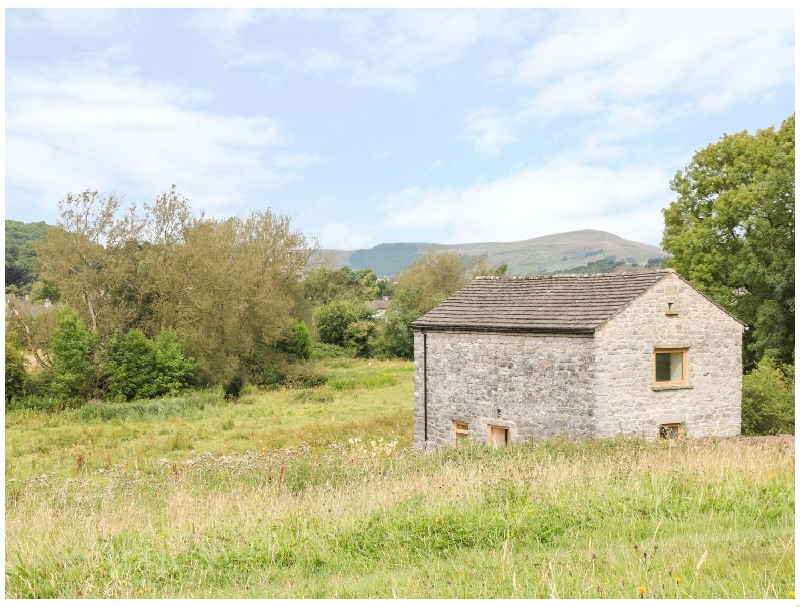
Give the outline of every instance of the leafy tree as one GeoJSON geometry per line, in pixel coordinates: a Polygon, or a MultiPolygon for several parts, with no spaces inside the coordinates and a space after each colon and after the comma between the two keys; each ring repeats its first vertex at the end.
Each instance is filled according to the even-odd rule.
{"type": "Polygon", "coordinates": [[[80,313],[91,329],[108,335],[121,324],[114,316],[126,312],[125,308],[114,301],[113,292],[128,278],[125,274],[128,269],[120,252],[130,240],[137,240],[141,231],[141,222],[132,206],[127,216],[119,217],[120,201],[115,195],[100,196],[97,191],[87,190],[78,195],[68,194],[59,204],[60,220],[58,226],[49,229],[46,242],[38,244],[36,249],[42,278],[56,283],[60,288],[67,304],[80,313]]]}
{"type": "Polygon", "coordinates": [[[211,383],[220,383],[238,373],[245,373],[244,379],[257,376],[273,362],[290,317],[302,302],[302,285],[301,281],[309,255],[312,250],[302,233],[291,229],[288,217],[277,215],[268,210],[251,214],[247,219],[206,220],[198,221],[184,232],[184,243],[180,250],[180,267],[193,269],[180,278],[180,293],[175,305],[181,307],[180,315],[175,317],[175,330],[182,335],[191,335],[193,345],[211,383]]]}
{"type": "Polygon", "coordinates": [[[5,342],[5,403],[10,402],[12,398],[24,396],[28,377],[25,364],[25,359],[23,354],[9,338],[7,334],[5,342]]]}
{"type": "Polygon", "coordinates": [[[335,300],[346,300],[361,303],[375,299],[381,293],[381,288],[374,273],[368,269],[354,271],[346,266],[337,270],[325,267],[314,269],[307,273],[304,282],[304,297],[306,302],[313,307],[327,304],[335,300]]]}
{"type": "Polygon", "coordinates": [[[18,265],[5,265],[5,286],[9,286],[14,285],[14,286],[21,287],[31,282],[33,275],[29,269],[18,265]]]}
{"type": "Polygon", "coordinates": [[[315,317],[315,322],[320,341],[342,347],[348,347],[352,341],[358,339],[355,333],[348,334],[348,328],[351,324],[363,321],[371,322],[372,310],[365,305],[342,300],[335,300],[326,305],[320,307],[317,311],[315,317]]]}
{"type": "Polygon", "coordinates": [[[5,287],[15,286],[19,294],[27,294],[29,285],[37,278],[36,268],[37,260],[35,249],[35,243],[46,240],[47,226],[46,222],[26,223],[6,219],[5,226],[5,287]]]}
{"type": "Polygon", "coordinates": [[[414,286],[414,291],[407,291],[403,298],[409,308],[417,310],[421,315],[432,309],[465,285],[473,276],[460,255],[456,253],[440,252],[430,249],[412,262],[408,269],[399,275],[395,290],[396,296],[402,291],[414,286]],[[417,299],[410,301],[413,294],[417,299]]]}
{"type": "Polygon", "coordinates": [[[421,299],[421,287],[408,286],[401,290],[391,302],[384,317],[384,324],[380,340],[379,351],[382,356],[394,358],[414,359],[414,346],[413,331],[409,328],[410,323],[421,315],[414,305],[421,299]]]}
{"type": "Polygon", "coordinates": [[[152,397],[156,395],[155,349],[153,345],[140,330],[133,329],[124,334],[118,332],[112,335],[105,345],[105,357],[106,361],[105,370],[107,377],[107,389],[110,394],[123,397],[127,400],[152,397]]]}
{"type": "Polygon", "coordinates": [[[61,291],[57,284],[53,281],[48,279],[38,279],[30,285],[30,300],[33,302],[42,302],[49,299],[53,304],[61,300],[61,291]]]}
{"type": "Polygon", "coordinates": [[[348,325],[345,331],[345,341],[347,349],[357,357],[369,357],[371,351],[373,338],[376,332],[376,326],[374,321],[370,319],[364,319],[352,322],[348,325]]]}
{"type": "Polygon", "coordinates": [[[51,387],[54,394],[64,397],[78,397],[85,398],[90,395],[94,386],[95,376],[94,354],[97,343],[97,335],[86,328],[83,322],[75,312],[68,308],[62,308],[58,313],[56,323],[49,346],[49,356],[52,364],[49,370],[52,378],[51,387]]]}
{"type": "Polygon", "coordinates": [[[472,266],[468,267],[461,256],[455,253],[439,252],[431,249],[412,262],[408,269],[399,275],[395,290],[395,294],[388,307],[378,349],[383,356],[412,359],[414,352],[413,332],[409,326],[412,321],[433,308],[465,285],[473,276],[494,273],[501,276],[507,269],[501,266],[493,270],[487,269],[485,255],[477,258],[472,266]]]}
{"type": "Polygon", "coordinates": [[[286,335],[278,344],[282,351],[299,360],[306,360],[310,358],[312,342],[310,333],[305,323],[296,319],[292,319],[286,335]]]}
{"type": "Polygon", "coordinates": [[[157,395],[174,394],[187,386],[191,380],[196,365],[195,360],[185,354],[183,345],[175,332],[171,331],[162,331],[155,342],[155,389],[157,395]]]}
{"type": "Polygon", "coordinates": [[[665,226],[662,247],[674,256],[666,261],[699,289],[750,327],[744,338],[744,360],[746,369],[753,368],[755,362],[769,356],[784,364],[794,363],[794,233],[795,213],[794,114],[783,122],[780,129],[769,128],[750,135],[745,131],[732,135],[725,135],[717,142],[696,153],[691,163],[672,180],[671,188],[679,197],[664,210],[665,226]]]}
{"type": "Polygon", "coordinates": [[[186,386],[191,377],[194,366],[193,360],[184,354],[180,341],[175,333],[170,331],[161,332],[154,344],[139,329],[133,329],[124,334],[117,332],[106,342],[104,350],[106,382],[108,392],[113,395],[123,397],[127,400],[146,398],[176,393],[186,386]]]}
{"type": "Polygon", "coordinates": [[[747,434],[780,434],[785,433],[794,434],[795,401],[794,388],[794,364],[782,367],[767,357],[758,362],[753,370],[743,377],[742,410],[742,433],[747,434]]]}

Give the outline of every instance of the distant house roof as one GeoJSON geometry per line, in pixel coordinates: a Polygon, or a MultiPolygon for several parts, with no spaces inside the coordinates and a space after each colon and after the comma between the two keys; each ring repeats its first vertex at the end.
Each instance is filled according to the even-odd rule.
{"type": "Polygon", "coordinates": [[[369,302],[368,304],[372,307],[377,310],[386,310],[390,303],[388,299],[377,299],[369,302]]]}
{"type": "Polygon", "coordinates": [[[572,275],[566,274],[510,277],[478,277],[437,307],[410,324],[416,329],[466,330],[573,333],[590,333],[654,284],[675,270],[668,269],[645,272],[572,275]]]}

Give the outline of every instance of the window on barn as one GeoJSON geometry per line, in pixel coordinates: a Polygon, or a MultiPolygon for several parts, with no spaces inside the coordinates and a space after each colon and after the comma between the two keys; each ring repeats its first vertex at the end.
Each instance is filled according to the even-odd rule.
{"type": "Polygon", "coordinates": [[[458,442],[468,438],[468,424],[463,422],[454,421],[455,440],[458,444],[458,442]]]}
{"type": "Polygon", "coordinates": [[[655,384],[660,385],[682,385],[687,383],[688,355],[688,350],[684,348],[674,349],[656,349],[654,354],[655,362],[654,366],[655,380],[655,384]]]}
{"type": "Polygon", "coordinates": [[[659,437],[663,439],[674,439],[681,438],[683,434],[682,424],[676,423],[670,424],[663,424],[659,426],[659,437]]]}
{"type": "Polygon", "coordinates": [[[490,446],[507,446],[509,442],[509,430],[507,427],[495,426],[490,425],[488,436],[490,446]]]}

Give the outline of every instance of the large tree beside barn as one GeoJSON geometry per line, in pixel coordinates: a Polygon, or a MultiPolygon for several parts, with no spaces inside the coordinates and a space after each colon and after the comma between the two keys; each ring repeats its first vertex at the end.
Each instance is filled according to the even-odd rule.
{"type": "Polygon", "coordinates": [[[678,196],[664,211],[665,227],[662,245],[673,257],[667,262],[700,290],[749,326],[744,338],[744,364],[749,371],[758,360],[768,357],[784,364],[794,364],[794,329],[795,173],[795,119],[793,114],[777,129],[770,127],[751,135],[746,131],[724,136],[717,142],[697,152],[688,167],[676,173],[670,187],[678,196]]]}

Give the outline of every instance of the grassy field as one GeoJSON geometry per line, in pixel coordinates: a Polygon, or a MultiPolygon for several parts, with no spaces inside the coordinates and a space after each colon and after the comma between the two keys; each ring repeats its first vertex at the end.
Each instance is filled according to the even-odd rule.
{"type": "Polygon", "coordinates": [[[9,413],[6,418],[6,598],[236,597],[561,598],[791,598],[794,587],[794,451],[792,442],[777,438],[645,443],[637,440],[533,442],[500,450],[471,444],[426,455],[411,451],[412,363],[336,360],[328,362],[329,383],[319,388],[246,394],[237,404],[225,403],[215,391],[173,399],[122,404],[91,404],[82,409],[55,414],[9,413]]]}

